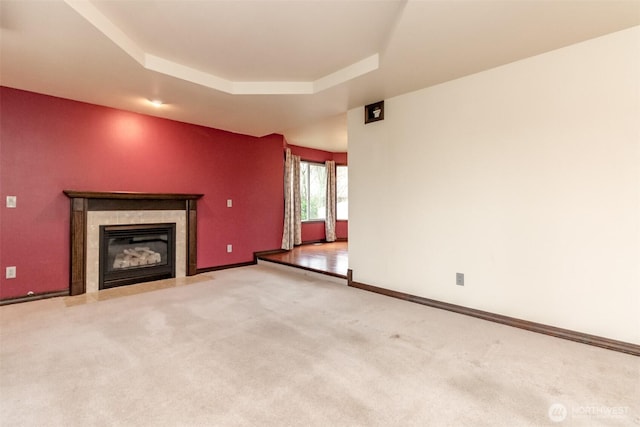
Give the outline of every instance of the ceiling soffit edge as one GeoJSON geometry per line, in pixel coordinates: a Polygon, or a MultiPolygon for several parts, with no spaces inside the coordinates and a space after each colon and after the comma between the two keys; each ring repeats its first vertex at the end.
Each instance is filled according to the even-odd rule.
{"type": "Polygon", "coordinates": [[[146,52],[92,4],[85,0],[64,0],[66,4],[78,13],[142,66],[146,69],[164,74],[173,77],[233,95],[311,95],[352,80],[379,68],[379,54],[377,53],[313,81],[235,81],[226,79],[146,52]]]}

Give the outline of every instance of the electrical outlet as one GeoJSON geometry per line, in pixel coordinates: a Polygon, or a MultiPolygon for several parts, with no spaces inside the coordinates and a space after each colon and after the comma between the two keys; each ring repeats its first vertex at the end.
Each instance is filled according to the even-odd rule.
{"type": "Polygon", "coordinates": [[[232,199],[227,199],[227,207],[230,208],[232,207],[232,199]]]}
{"type": "Polygon", "coordinates": [[[17,206],[17,196],[6,196],[6,207],[9,208],[16,208],[17,206]]]}
{"type": "Polygon", "coordinates": [[[227,246],[227,252],[230,253],[232,252],[232,246],[233,245],[229,244],[227,246]]]}
{"type": "Polygon", "coordinates": [[[460,286],[464,286],[464,274],[462,273],[456,273],[456,285],[460,286]]]}
{"type": "Polygon", "coordinates": [[[6,279],[12,279],[16,278],[16,267],[14,266],[8,266],[10,267],[6,267],[6,279]]]}

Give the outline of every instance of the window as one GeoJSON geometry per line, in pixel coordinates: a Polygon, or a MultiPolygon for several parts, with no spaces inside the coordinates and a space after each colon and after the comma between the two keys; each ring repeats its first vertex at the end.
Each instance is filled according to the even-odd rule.
{"type": "Polygon", "coordinates": [[[348,166],[336,166],[336,220],[348,220],[348,166]]]}
{"type": "MultiPolygon", "coordinates": [[[[301,219],[303,221],[323,221],[326,217],[326,168],[324,164],[301,161],[300,166],[301,219]]],[[[336,220],[348,220],[348,166],[336,166],[336,220]]]]}
{"type": "Polygon", "coordinates": [[[326,170],[324,164],[320,164],[300,161],[300,182],[301,204],[301,221],[325,220],[326,215],[326,170]]]}

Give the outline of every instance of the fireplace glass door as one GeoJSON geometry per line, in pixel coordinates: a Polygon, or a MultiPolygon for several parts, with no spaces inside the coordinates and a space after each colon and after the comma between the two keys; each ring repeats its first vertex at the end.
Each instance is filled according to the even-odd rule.
{"type": "Polygon", "coordinates": [[[103,289],[161,279],[175,277],[175,223],[160,224],[100,226],[100,269],[99,288],[103,289]]]}

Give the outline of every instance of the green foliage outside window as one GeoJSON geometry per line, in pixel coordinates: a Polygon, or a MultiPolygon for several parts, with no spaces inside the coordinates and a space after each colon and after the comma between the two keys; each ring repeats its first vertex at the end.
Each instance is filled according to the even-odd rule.
{"type": "Polygon", "coordinates": [[[326,216],[326,170],[325,165],[306,162],[301,162],[300,169],[301,216],[302,221],[324,220],[326,216]]]}

